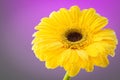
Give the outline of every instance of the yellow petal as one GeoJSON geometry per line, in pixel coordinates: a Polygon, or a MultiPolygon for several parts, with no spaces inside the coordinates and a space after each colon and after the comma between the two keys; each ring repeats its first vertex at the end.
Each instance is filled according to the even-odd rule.
{"type": "Polygon", "coordinates": [[[91,32],[96,32],[100,30],[105,27],[108,23],[108,19],[104,17],[100,17],[100,15],[90,26],[91,32]]]}
{"type": "Polygon", "coordinates": [[[58,59],[58,63],[60,59],[58,58],[62,58],[59,56],[63,53],[61,52],[64,52],[65,49],[61,47],[56,47],[54,48],[46,51],[49,51],[45,53],[44,53],[46,57],[46,59],[45,57],[46,61],[52,60],[54,57],[57,61],[58,59]],[[54,49],[54,53],[53,51],[54,49]],[[57,58],[56,59],[56,57],[57,57],[57,58]]]}
{"type": "Polygon", "coordinates": [[[45,61],[45,57],[47,57],[45,55],[41,53],[39,49],[34,49],[35,56],[40,60],[43,61],[45,61]]]}
{"type": "MultiPolygon", "coordinates": [[[[58,28],[57,31],[58,32],[60,33],[58,34],[64,33],[66,29],[70,28],[71,27],[72,27],[73,22],[72,24],[72,19],[70,15],[70,13],[67,9],[63,8],[62,8],[57,12],[55,12],[55,11],[50,14],[50,18],[52,22],[53,20],[53,23],[59,23],[54,27],[58,28]]],[[[56,33],[56,30],[55,31],[56,33]]]]}
{"type": "Polygon", "coordinates": [[[88,72],[92,72],[94,70],[94,66],[91,60],[89,60],[86,65],[85,68],[86,71],[88,72]]]}
{"type": "Polygon", "coordinates": [[[71,53],[71,49],[68,49],[66,50],[61,53],[61,57],[59,62],[61,66],[65,65],[70,58],[71,53]]]}
{"type": "Polygon", "coordinates": [[[42,44],[37,45],[33,44],[38,48],[33,49],[36,51],[35,54],[38,59],[43,60],[47,60],[53,56],[57,54],[58,55],[57,53],[62,53],[60,52],[64,49],[61,48],[62,46],[62,44],[58,42],[53,42],[55,43],[51,43],[44,45],[40,45],[42,44]],[[61,51],[58,50],[60,49],[61,51]],[[52,52],[54,51],[55,53],[52,52]],[[56,51],[57,52],[55,52],[55,51],[56,51]]]}
{"type": "Polygon", "coordinates": [[[70,27],[72,21],[70,15],[70,14],[67,9],[63,8],[61,8],[58,12],[58,13],[57,17],[58,15],[60,19],[58,20],[61,20],[61,24],[65,25],[66,27],[69,26],[70,27]]]}
{"type": "Polygon", "coordinates": [[[105,29],[103,30],[102,30],[98,32],[95,34],[94,35],[93,40],[96,41],[100,41],[105,40],[103,41],[110,40],[112,41],[115,42],[116,45],[118,42],[114,31],[110,29],[105,29]]]}
{"type": "Polygon", "coordinates": [[[72,6],[69,11],[70,11],[71,18],[73,23],[76,24],[74,23],[78,24],[80,15],[81,15],[80,8],[77,6],[72,6]]]}
{"type": "Polygon", "coordinates": [[[107,25],[108,21],[107,18],[103,17],[96,13],[95,9],[91,8],[89,9],[87,9],[83,10],[81,14],[82,14],[81,17],[80,21],[81,20],[80,22],[81,26],[85,28],[85,31],[90,32],[96,32],[100,30],[107,25]]]}
{"type": "Polygon", "coordinates": [[[67,70],[68,75],[72,77],[76,76],[80,71],[81,67],[79,66],[74,65],[70,64],[72,65],[67,66],[69,65],[66,66],[69,67],[69,70],[67,70]]]}
{"type": "Polygon", "coordinates": [[[58,12],[52,12],[49,18],[48,17],[42,18],[40,23],[34,28],[37,30],[41,30],[39,29],[44,30],[42,29],[49,31],[47,32],[51,32],[60,31],[62,27],[63,28],[66,26],[62,24],[64,23],[64,21],[60,19],[64,17],[60,15],[62,14],[58,12]],[[62,21],[63,22],[58,22],[60,21],[62,21]],[[59,21],[58,21],[58,20],[59,20],[59,21]]]}
{"type": "Polygon", "coordinates": [[[82,30],[85,32],[86,30],[87,33],[91,31],[90,28],[92,27],[90,27],[93,22],[97,19],[97,16],[95,15],[96,11],[92,8],[88,9],[86,9],[82,10],[81,15],[79,19],[79,27],[83,29],[82,30]]]}
{"type": "Polygon", "coordinates": [[[83,14],[84,20],[82,21],[84,21],[83,25],[86,27],[90,28],[90,25],[96,20],[97,16],[94,14],[96,13],[95,9],[91,8],[87,10],[84,10],[82,11],[84,15],[83,14]]]}
{"type": "Polygon", "coordinates": [[[42,18],[40,23],[35,27],[36,30],[45,29],[51,28],[52,29],[57,29],[53,27],[56,26],[56,22],[55,24],[50,18],[46,17],[44,18],[42,18]]]}
{"type": "Polygon", "coordinates": [[[85,48],[87,52],[88,55],[94,57],[98,56],[99,55],[104,55],[102,54],[108,55],[106,54],[115,55],[113,54],[116,47],[117,46],[110,41],[97,41],[99,42],[95,42],[91,44],[85,48]]]}
{"type": "MultiPolygon", "coordinates": [[[[53,69],[59,66],[58,59],[59,61],[59,56],[57,55],[52,58],[46,61],[46,64],[45,64],[48,69],[53,69]]],[[[49,55],[49,57],[50,57],[50,56],[49,55]]]]}
{"type": "Polygon", "coordinates": [[[100,47],[101,43],[94,43],[92,44],[91,44],[85,48],[88,55],[94,57],[95,57],[99,54],[100,54],[101,51],[104,51],[104,49],[101,45],[100,47]]]}
{"type": "Polygon", "coordinates": [[[88,60],[88,56],[85,50],[76,50],[78,54],[82,60],[88,60]]]}
{"type": "Polygon", "coordinates": [[[68,59],[66,63],[66,64],[63,65],[65,70],[69,73],[67,74],[72,77],[72,76],[76,76],[80,70],[81,68],[80,59],[76,51],[74,50],[69,51],[72,52],[69,54],[71,54],[68,59]]]}
{"type": "Polygon", "coordinates": [[[106,66],[110,63],[109,62],[107,58],[108,57],[104,55],[102,56],[103,55],[100,56],[91,58],[91,59],[96,66],[104,67],[108,67],[106,66]]]}

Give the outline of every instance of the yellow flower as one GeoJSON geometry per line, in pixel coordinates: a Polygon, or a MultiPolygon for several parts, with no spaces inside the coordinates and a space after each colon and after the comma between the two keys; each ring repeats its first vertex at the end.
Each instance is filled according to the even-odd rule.
{"type": "Polygon", "coordinates": [[[84,69],[88,72],[89,72],[93,71],[94,67],[94,66],[105,67],[109,64],[108,58],[107,60],[108,55],[114,56],[115,54],[115,52],[114,51],[118,42],[114,31],[110,29],[105,29],[104,26],[106,26],[108,22],[107,18],[103,17],[96,13],[95,9],[92,8],[88,9],[80,10],[78,6],[72,6],[69,10],[62,8],[58,11],[57,12],[55,11],[51,13],[49,17],[42,18],[41,22],[34,28],[39,31],[35,32],[33,36],[35,37],[33,41],[32,42],[33,46],[32,49],[39,60],[44,61],[47,68],[52,69],[53,69],[60,66],[61,67],[62,67],[65,69],[69,76],[73,77],[73,76],[77,75],[80,70],[80,69],[84,69]]]}

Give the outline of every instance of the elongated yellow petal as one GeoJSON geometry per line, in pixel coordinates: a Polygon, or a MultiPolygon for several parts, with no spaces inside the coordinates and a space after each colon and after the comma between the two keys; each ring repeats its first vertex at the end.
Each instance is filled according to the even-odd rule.
{"type": "Polygon", "coordinates": [[[92,61],[88,61],[85,67],[85,70],[88,72],[92,72],[94,70],[94,66],[92,61]]]}
{"type": "Polygon", "coordinates": [[[86,51],[82,50],[76,50],[81,59],[86,60],[88,60],[88,56],[86,51]]]}
{"type": "Polygon", "coordinates": [[[61,54],[60,64],[61,66],[65,65],[70,58],[71,52],[71,51],[72,50],[68,49],[66,50],[62,53],[61,54]]]}
{"type": "Polygon", "coordinates": [[[107,18],[102,17],[98,17],[91,25],[90,27],[92,28],[90,28],[92,32],[96,32],[100,30],[105,27],[108,23],[108,22],[107,18]]]}
{"type": "Polygon", "coordinates": [[[84,19],[82,25],[83,26],[87,28],[85,29],[92,28],[90,27],[93,22],[97,19],[97,16],[94,14],[96,13],[95,9],[91,8],[87,10],[83,10],[82,13],[84,15],[82,15],[84,19]]]}
{"type": "Polygon", "coordinates": [[[95,57],[99,55],[100,53],[100,52],[104,51],[104,49],[101,45],[101,43],[92,43],[94,44],[90,44],[90,45],[86,47],[87,54],[90,56],[95,57]]]}
{"type": "Polygon", "coordinates": [[[81,67],[79,66],[74,65],[70,64],[69,66],[67,65],[65,66],[69,67],[70,70],[67,70],[67,71],[69,75],[69,76],[73,77],[77,75],[80,71],[81,67]]]}
{"type": "Polygon", "coordinates": [[[93,40],[96,41],[111,41],[115,42],[116,45],[118,42],[114,31],[110,29],[105,29],[103,30],[102,30],[96,33],[94,36],[93,40]]]}
{"type": "Polygon", "coordinates": [[[104,67],[108,67],[106,66],[110,63],[109,62],[107,58],[107,56],[102,55],[97,57],[92,57],[91,59],[93,63],[97,66],[104,67]]]}
{"type": "Polygon", "coordinates": [[[78,26],[79,18],[81,15],[81,14],[80,10],[78,6],[72,6],[69,11],[70,11],[70,13],[72,21],[73,24],[77,24],[78,26]]]}
{"type": "Polygon", "coordinates": [[[80,62],[80,58],[77,53],[77,52],[73,50],[68,50],[71,52],[69,57],[66,63],[63,65],[65,70],[67,70],[69,76],[70,74],[71,77],[77,75],[81,68],[80,66],[82,65],[78,64],[76,64],[80,62]]]}

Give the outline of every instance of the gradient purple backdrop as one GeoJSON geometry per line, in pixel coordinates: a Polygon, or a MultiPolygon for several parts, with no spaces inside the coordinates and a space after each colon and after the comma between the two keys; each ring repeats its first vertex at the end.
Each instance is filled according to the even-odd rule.
{"type": "MultiPolygon", "coordinates": [[[[65,72],[62,68],[58,68],[53,70],[47,70],[44,65],[44,62],[40,62],[35,56],[31,49],[32,34],[35,32],[34,27],[39,23],[41,18],[44,17],[48,16],[52,11],[57,10],[62,7],[68,8],[73,5],[77,5],[82,9],[88,8],[92,7],[95,8],[98,13],[108,18],[110,23],[106,26],[115,30],[119,40],[120,40],[120,4],[120,0],[0,0],[0,37],[1,35],[0,42],[0,80],[62,80],[63,76],[64,76],[65,72]]],[[[74,80],[120,80],[120,53],[119,55],[120,50],[120,46],[119,44],[116,50],[116,56],[112,58],[110,57],[109,56],[110,64],[107,68],[103,68],[95,67],[95,68],[94,72],[90,73],[88,73],[83,70],[75,77],[71,79],[74,80]]]]}

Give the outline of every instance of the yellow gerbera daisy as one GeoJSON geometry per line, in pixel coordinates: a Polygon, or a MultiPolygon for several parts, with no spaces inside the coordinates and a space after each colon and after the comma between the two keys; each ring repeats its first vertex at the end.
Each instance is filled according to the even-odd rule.
{"type": "Polygon", "coordinates": [[[114,31],[110,29],[105,29],[104,26],[106,26],[108,22],[107,18],[103,17],[96,13],[95,9],[92,8],[88,9],[80,10],[78,6],[72,6],[69,10],[62,8],[58,11],[57,12],[55,11],[51,13],[49,17],[42,18],[41,22],[34,28],[39,31],[35,32],[33,36],[35,37],[33,41],[32,42],[33,46],[32,49],[34,52],[37,58],[41,60],[41,61],[45,61],[46,67],[50,69],[53,69],[59,66],[64,68],[68,75],[72,77],[76,75],[77,75],[80,70],[80,69],[84,69],[88,72],[89,72],[93,71],[94,67],[95,66],[106,67],[109,63],[108,58],[107,60],[108,55],[114,56],[115,54],[114,50],[115,50],[117,43],[117,39],[114,31]]]}

